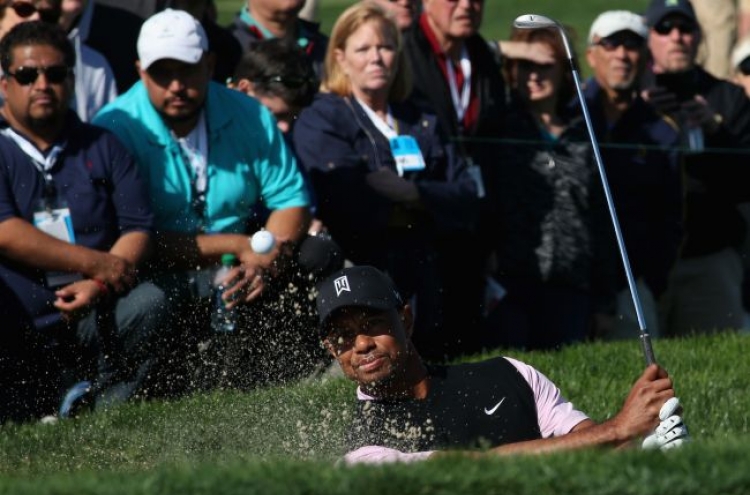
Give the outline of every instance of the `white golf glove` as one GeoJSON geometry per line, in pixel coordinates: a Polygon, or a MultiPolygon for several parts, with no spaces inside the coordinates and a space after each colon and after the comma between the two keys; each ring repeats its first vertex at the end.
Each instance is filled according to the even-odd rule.
{"type": "Polygon", "coordinates": [[[661,407],[659,415],[660,423],[652,434],[645,438],[642,445],[643,449],[657,449],[666,450],[678,447],[692,440],[687,429],[680,416],[675,413],[680,409],[679,398],[671,398],[661,407]]]}

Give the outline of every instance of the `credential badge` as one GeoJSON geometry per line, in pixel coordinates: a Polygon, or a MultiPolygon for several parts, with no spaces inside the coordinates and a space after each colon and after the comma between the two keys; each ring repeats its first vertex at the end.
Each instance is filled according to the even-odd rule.
{"type": "Polygon", "coordinates": [[[351,288],[350,288],[347,276],[343,276],[334,280],[334,284],[336,291],[338,297],[343,291],[347,291],[351,292],[351,288]]]}

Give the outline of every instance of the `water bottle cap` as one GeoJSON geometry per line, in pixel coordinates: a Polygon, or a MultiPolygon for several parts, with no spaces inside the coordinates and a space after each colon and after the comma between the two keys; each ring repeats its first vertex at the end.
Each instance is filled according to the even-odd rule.
{"type": "Polygon", "coordinates": [[[235,255],[233,254],[223,254],[221,258],[221,264],[225,266],[234,266],[236,263],[237,259],[235,255]]]}

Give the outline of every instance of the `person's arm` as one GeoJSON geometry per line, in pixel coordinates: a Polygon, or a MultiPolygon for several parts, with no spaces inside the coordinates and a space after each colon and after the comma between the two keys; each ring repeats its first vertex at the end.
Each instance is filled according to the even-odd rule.
{"type": "Polygon", "coordinates": [[[395,449],[379,446],[366,446],[347,453],[342,459],[344,463],[348,465],[363,464],[381,464],[398,462],[407,463],[419,461],[430,458],[436,451],[426,451],[410,453],[402,452],[395,449]]]}
{"type": "Polygon", "coordinates": [[[150,233],[139,231],[132,231],[124,234],[117,240],[110,250],[110,254],[114,255],[126,260],[134,266],[138,266],[150,256],[152,247],[150,233]]]}
{"type": "Polygon", "coordinates": [[[134,266],[125,259],[110,253],[98,251],[59,240],[43,232],[21,218],[12,217],[0,222],[0,256],[4,257],[19,263],[46,271],[55,271],[78,272],[91,279],[96,279],[110,286],[119,292],[131,286],[134,280],[134,266]]]}
{"type": "Polygon", "coordinates": [[[233,281],[232,288],[226,291],[225,297],[228,302],[238,293],[239,297],[231,306],[239,302],[249,302],[259,296],[265,286],[263,275],[272,265],[279,255],[301,238],[309,224],[310,216],[308,207],[290,207],[272,211],[266,224],[265,228],[273,234],[276,240],[276,245],[270,254],[260,255],[252,251],[248,236],[241,234],[207,234],[195,235],[172,232],[162,232],[157,235],[157,244],[160,255],[159,260],[162,267],[176,269],[217,264],[223,254],[234,254],[240,262],[240,266],[228,274],[228,282],[233,281]]]}
{"type": "Polygon", "coordinates": [[[504,58],[515,59],[524,59],[542,65],[555,63],[554,54],[551,49],[546,43],[498,40],[496,43],[500,52],[504,58]]]}
{"type": "Polygon", "coordinates": [[[587,419],[579,423],[566,435],[504,445],[491,449],[488,453],[500,455],[527,453],[534,454],[601,446],[621,447],[652,432],[659,423],[659,412],[664,403],[675,395],[671,382],[665,370],[656,365],[650,365],[633,386],[619,413],[611,419],[599,424],[587,419]]]}

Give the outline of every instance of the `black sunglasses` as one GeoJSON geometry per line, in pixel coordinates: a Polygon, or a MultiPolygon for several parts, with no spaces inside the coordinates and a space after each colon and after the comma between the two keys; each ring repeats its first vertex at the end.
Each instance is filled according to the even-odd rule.
{"type": "Polygon", "coordinates": [[[14,72],[8,71],[6,75],[12,77],[21,85],[29,85],[34,83],[42,72],[49,83],[56,84],[62,83],[72,72],[72,68],[62,65],[56,65],[47,67],[20,67],[14,72]]]}
{"type": "Polygon", "coordinates": [[[742,74],[746,76],[750,76],[750,56],[744,59],[737,67],[737,68],[742,74]]]}
{"type": "Polygon", "coordinates": [[[38,12],[42,21],[56,23],[58,22],[61,13],[60,9],[51,8],[47,9],[41,9],[36,7],[33,3],[24,1],[12,3],[10,6],[20,18],[27,18],[38,12]]]}
{"type": "Polygon", "coordinates": [[[623,45],[628,50],[636,50],[644,47],[645,39],[635,36],[625,36],[613,37],[611,36],[603,38],[593,44],[601,47],[606,51],[613,51],[623,45]]]}
{"type": "Polygon", "coordinates": [[[653,27],[654,31],[660,35],[667,35],[671,33],[673,29],[677,28],[680,34],[689,34],[695,32],[697,29],[697,24],[693,21],[686,19],[669,19],[665,20],[662,20],[653,27]]]}
{"type": "Polygon", "coordinates": [[[310,84],[314,83],[314,78],[301,76],[290,76],[276,75],[273,76],[257,78],[257,82],[268,84],[279,84],[291,89],[297,89],[306,84],[310,84]]]}

